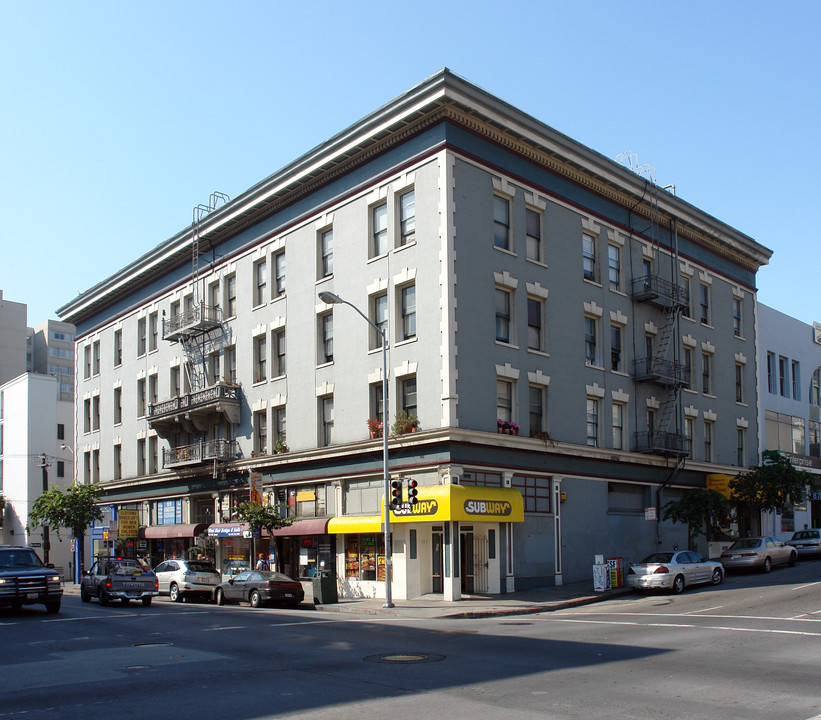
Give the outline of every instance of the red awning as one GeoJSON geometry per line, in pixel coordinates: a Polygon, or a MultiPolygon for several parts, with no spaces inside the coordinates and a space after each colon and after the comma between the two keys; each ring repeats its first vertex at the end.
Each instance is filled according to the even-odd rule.
{"type": "MultiPolygon", "coordinates": [[[[270,534],[273,536],[291,536],[314,535],[322,535],[327,534],[327,526],[330,518],[309,518],[295,521],[292,525],[276,529],[270,534]]],[[[262,534],[268,534],[264,529],[262,534]]]]}
{"type": "Polygon", "coordinates": [[[210,526],[206,523],[200,523],[196,524],[177,524],[153,526],[145,528],[144,535],[145,539],[191,538],[197,537],[210,526]]]}

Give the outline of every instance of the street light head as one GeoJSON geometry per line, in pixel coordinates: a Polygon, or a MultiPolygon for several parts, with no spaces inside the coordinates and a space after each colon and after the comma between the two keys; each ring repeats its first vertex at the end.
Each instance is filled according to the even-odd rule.
{"type": "Polygon", "coordinates": [[[342,303],[343,301],[339,296],[331,292],[323,291],[318,294],[319,299],[323,302],[329,304],[333,304],[342,303]]]}

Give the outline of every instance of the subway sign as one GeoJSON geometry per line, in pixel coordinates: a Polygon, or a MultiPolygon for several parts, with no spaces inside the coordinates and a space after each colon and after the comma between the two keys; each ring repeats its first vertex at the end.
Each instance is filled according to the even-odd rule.
{"type": "Polygon", "coordinates": [[[464,501],[464,510],[467,515],[481,515],[497,517],[506,517],[511,515],[513,510],[511,502],[506,500],[479,500],[469,499],[464,501]]]}

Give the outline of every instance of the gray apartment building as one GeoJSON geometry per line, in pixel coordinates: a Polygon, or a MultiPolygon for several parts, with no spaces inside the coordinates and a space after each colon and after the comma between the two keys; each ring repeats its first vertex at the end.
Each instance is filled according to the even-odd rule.
{"type": "Polygon", "coordinates": [[[637,558],[661,546],[686,545],[686,528],[660,521],[662,505],[715,475],[730,475],[757,461],[756,273],[771,251],[654,183],[654,178],[599,154],[444,69],[233,199],[215,193],[194,212],[191,225],[59,309],[60,318],[77,326],[76,455],[82,479],[103,481],[113,518],[126,509],[140,527],[120,537],[121,549],[159,559],[204,550],[229,574],[248,566],[252,543],[292,576],[311,577],[319,568],[334,569],[341,594],[380,597],[384,578],[382,432],[389,431],[390,477],[418,482],[418,503],[391,515],[394,598],[441,592],[447,600],[472,592],[496,593],[590,578],[594,556],[637,558]],[[280,508],[295,524],[253,540],[235,519],[236,504],[252,497],[280,508]],[[388,398],[383,398],[381,330],[388,339],[388,398]],[[332,292],[355,307],[322,302],[321,292],[332,292]]]}

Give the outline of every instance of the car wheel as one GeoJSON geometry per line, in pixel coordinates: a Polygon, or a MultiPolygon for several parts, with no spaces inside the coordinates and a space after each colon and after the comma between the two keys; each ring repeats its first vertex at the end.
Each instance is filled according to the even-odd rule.
{"type": "Polygon", "coordinates": [[[45,606],[48,613],[52,614],[59,613],[61,606],[61,600],[51,601],[46,603],[45,606]]]}
{"type": "Polygon", "coordinates": [[[142,602],[143,606],[148,607],[152,604],[152,599],[154,599],[151,596],[142,598],[142,602]]]}
{"type": "Polygon", "coordinates": [[[681,593],[684,589],[685,585],[684,578],[681,574],[675,577],[673,582],[672,589],[673,593],[677,594],[681,593]]]}
{"type": "Polygon", "coordinates": [[[107,605],[109,601],[107,594],[104,589],[101,588],[99,592],[99,601],[100,605],[107,605]]]}
{"type": "Polygon", "coordinates": [[[91,598],[85,587],[81,587],[80,595],[81,597],[82,602],[86,603],[90,602],[91,598]]]}
{"type": "Polygon", "coordinates": [[[764,561],[764,563],[762,567],[762,571],[765,573],[769,573],[771,571],[772,567],[772,562],[770,557],[766,557],[764,561]]]}
{"type": "Polygon", "coordinates": [[[215,601],[218,606],[222,606],[225,604],[225,600],[223,590],[218,588],[215,594],[215,601]]]}
{"type": "Polygon", "coordinates": [[[180,593],[178,585],[175,583],[171,583],[169,591],[169,597],[172,602],[182,602],[182,594],[180,593]]]}
{"type": "Polygon", "coordinates": [[[790,554],[788,562],[788,566],[790,567],[794,567],[796,563],[797,557],[797,553],[794,552],[790,554]]]}
{"type": "Polygon", "coordinates": [[[258,608],[261,603],[261,598],[259,592],[256,590],[252,590],[249,596],[249,601],[252,608],[258,608]]]}
{"type": "Polygon", "coordinates": [[[712,574],[711,581],[712,585],[719,585],[723,580],[723,574],[720,568],[715,568],[712,574]]]}

